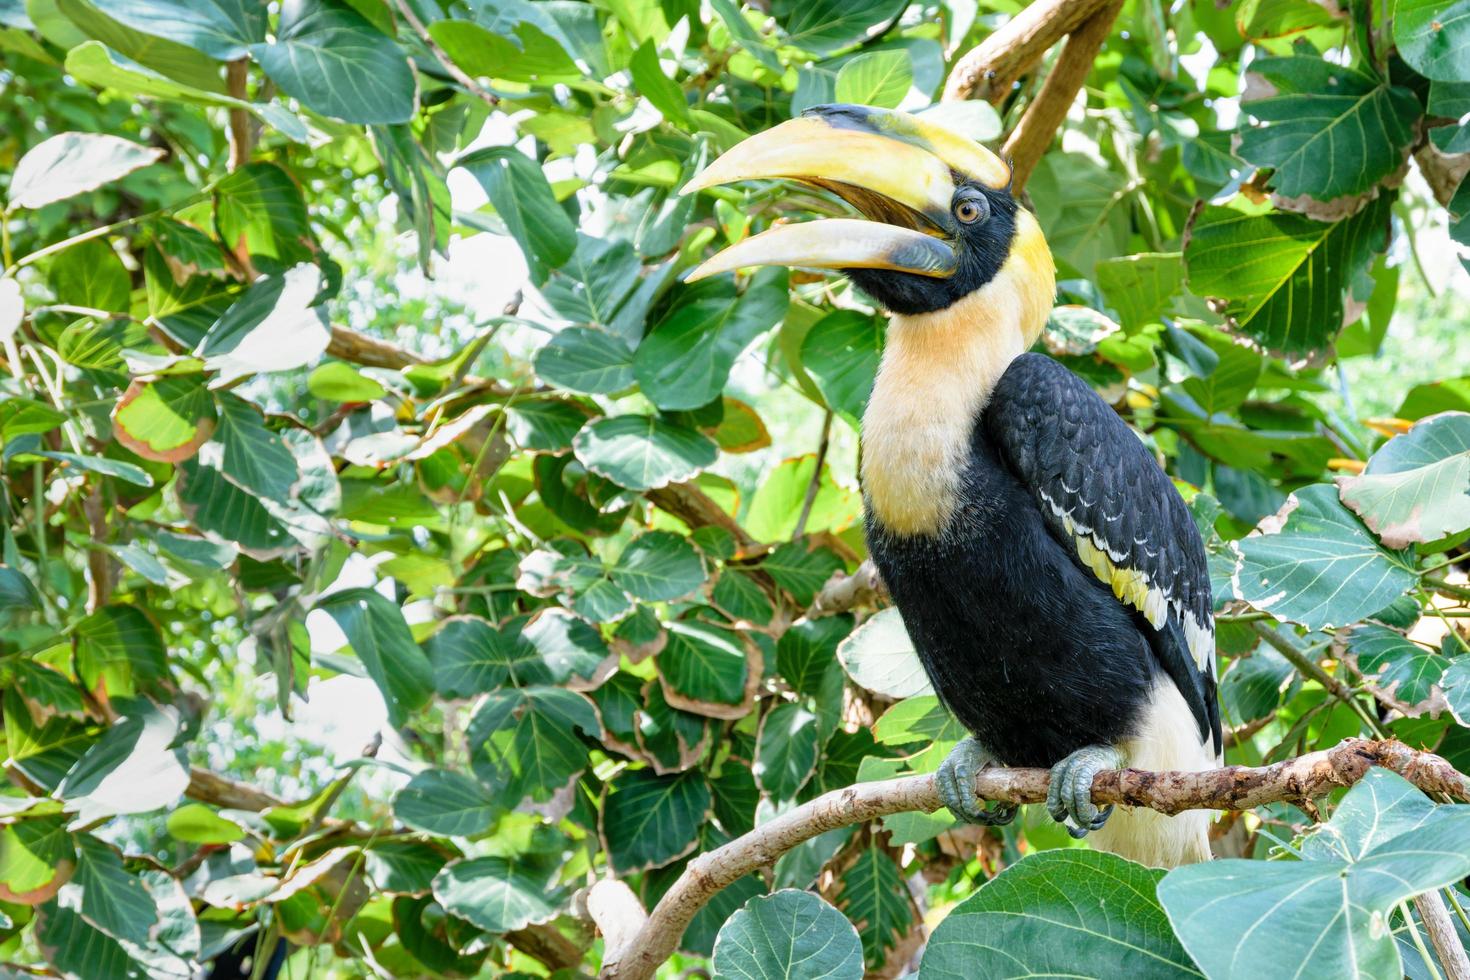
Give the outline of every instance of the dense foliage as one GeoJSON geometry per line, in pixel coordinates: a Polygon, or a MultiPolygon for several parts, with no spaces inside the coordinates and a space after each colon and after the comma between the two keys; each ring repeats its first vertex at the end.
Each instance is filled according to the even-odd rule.
{"type": "MultiPolygon", "coordinates": [[[[839,208],[834,199],[784,186],[745,186],[680,197],[679,186],[723,148],[823,101],[928,107],[955,61],[1017,12],[1015,1],[708,0],[0,0],[1,340],[0,699],[8,786],[0,798],[0,925],[5,959],[79,977],[184,976],[223,951],[289,951],[288,976],[400,976],[596,970],[602,953],[575,895],[595,879],[619,877],[651,908],[690,859],[829,789],[935,767],[960,736],[914,669],[900,625],[870,589],[818,597],[863,561],[855,434],[883,341],[881,317],[839,277],[770,270],[685,285],[679,275],[704,254],[788,216],[839,208]],[[290,720],[343,674],[381,695],[386,738],[355,759],[331,760],[290,720]],[[511,302],[491,317],[432,275],[472,236],[509,236],[521,254],[469,273],[511,302]]],[[[1470,4],[1127,0],[1076,104],[1025,188],[1059,260],[1060,300],[1044,346],[1111,401],[1178,479],[1208,540],[1217,602],[1228,761],[1254,764],[1385,731],[1470,769],[1470,591],[1452,563],[1470,532],[1470,380],[1465,363],[1401,365],[1439,380],[1352,393],[1346,380],[1396,336],[1463,328],[1464,297],[1427,295],[1418,253],[1470,244],[1470,4]]],[[[1427,976],[1434,970],[1406,899],[1470,874],[1470,816],[1378,771],[1342,799],[1324,827],[1285,805],[1223,818],[1214,863],[1167,874],[1078,848],[1038,809],[1004,829],[955,828],[945,815],[904,814],[826,833],[721,893],[690,925],[672,969],[701,963],[723,976],[898,974],[928,941],[923,975],[976,977],[1029,971],[1111,976],[1427,976]]],[[[937,109],[947,123],[997,146],[1035,97],[1045,64],[1010,91],[937,109]]]]}

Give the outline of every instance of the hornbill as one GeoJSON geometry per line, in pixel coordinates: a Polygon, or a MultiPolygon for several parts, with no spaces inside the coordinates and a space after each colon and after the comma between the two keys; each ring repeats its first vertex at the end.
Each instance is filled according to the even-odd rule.
{"type": "Polygon", "coordinates": [[[1149,810],[1101,811],[1090,799],[1091,778],[1100,770],[1128,765],[1151,770],[1211,768],[1221,752],[1210,582],[1203,543],[1183,500],[1144,444],[1089,386],[1050,357],[1031,352],[1051,312],[1055,289],[1054,262],[1036,218],[1012,196],[1009,165],[980,145],[921,116],[854,105],[825,105],[739,143],[690,181],[684,193],[745,179],[792,179],[836,193],[863,216],[778,225],[721,251],[691,273],[690,280],[753,265],[776,264],[839,270],[890,314],[881,362],[862,423],[861,476],[868,546],[939,698],[970,732],[936,774],[942,798],[956,818],[997,825],[1014,819],[1015,805],[983,806],[973,791],[973,776],[987,763],[1051,768],[1047,810],[1077,838],[1094,831],[1097,845],[1145,863],[1169,866],[1209,858],[1206,811],[1167,817],[1149,810]]]}

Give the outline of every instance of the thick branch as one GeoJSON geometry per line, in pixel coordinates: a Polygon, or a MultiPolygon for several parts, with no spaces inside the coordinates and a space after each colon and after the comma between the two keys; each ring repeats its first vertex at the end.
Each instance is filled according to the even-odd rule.
{"type": "MultiPolygon", "coordinates": [[[[900,812],[937,810],[941,804],[932,774],[857,785],[831,792],[776,818],[732,842],[693,859],[632,939],[618,948],[609,943],[601,976],[605,980],[647,980],[673,951],[692,918],[716,893],[748,873],[773,864],[784,852],[828,830],[900,812]]],[[[1335,788],[1354,784],[1375,764],[1399,773],[1423,790],[1470,800],[1470,778],[1456,771],[1445,759],[1395,742],[1351,738],[1331,748],[1260,768],[1237,766],[1199,772],[1147,772],[1131,769],[1103,772],[1094,779],[1092,795],[1094,803],[1147,807],[1169,815],[1192,809],[1240,810],[1275,802],[1305,803],[1335,788]]],[[[1050,773],[1042,769],[987,769],[976,777],[976,793],[980,799],[1026,803],[1044,801],[1050,773]]],[[[590,908],[595,920],[601,921],[597,908],[590,908]]],[[[622,922],[630,914],[621,909],[622,922]]]]}
{"type": "Polygon", "coordinates": [[[1123,0],[1109,0],[1070,35],[1056,63],[1048,74],[1042,87],[1005,143],[1003,153],[1010,158],[1013,176],[1012,192],[1019,195],[1032,171],[1050,145],[1092,68],[1097,55],[1110,33],[1123,0]]]}
{"type": "Polygon", "coordinates": [[[1111,0],[1036,0],[960,59],[955,65],[947,79],[943,95],[944,100],[979,98],[997,104],[1007,96],[1016,80],[1034,66],[1049,48],[1064,36],[1073,32],[1102,8],[1110,4],[1111,0]]]}

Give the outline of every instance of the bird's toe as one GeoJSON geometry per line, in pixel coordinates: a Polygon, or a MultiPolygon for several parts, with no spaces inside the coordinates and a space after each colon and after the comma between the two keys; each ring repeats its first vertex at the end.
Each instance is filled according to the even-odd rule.
{"type": "Polygon", "coordinates": [[[1112,812],[1112,805],[1100,808],[1091,801],[1092,781],[1099,771],[1121,767],[1124,761],[1118,750],[1109,746],[1088,746],[1073,753],[1053,767],[1048,792],[1047,807],[1054,820],[1066,824],[1070,835],[1080,839],[1090,832],[1102,828],[1112,812]]]}
{"type": "Polygon", "coordinates": [[[967,738],[956,746],[941,764],[935,778],[941,800],[955,818],[964,822],[983,825],[1002,825],[1013,820],[1017,810],[1016,804],[1000,804],[989,810],[975,794],[974,781],[976,774],[993,759],[973,738],[967,738]]]}

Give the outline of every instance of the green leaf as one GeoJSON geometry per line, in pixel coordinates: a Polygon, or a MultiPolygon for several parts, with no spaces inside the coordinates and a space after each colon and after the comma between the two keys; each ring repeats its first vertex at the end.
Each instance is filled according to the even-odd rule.
{"type": "Polygon", "coordinates": [[[763,560],[760,566],[803,607],[811,604],[816,594],[833,574],[844,567],[842,559],[833,552],[823,548],[809,548],[805,542],[793,541],[780,546],[763,560]]]}
{"type": "Polygon", "coordinates": [[[228,844],[243,839],[246,835],[242,827],[221,815],[209,807],[199,803],[189,803],[179,807],[169,814],[166,824],[169,835],[179,841],[196,844],[228,844]]]}
{"type": "Polygon", "coordinates": [[[312,235],[302,191],[284,170],[272,163],[254,162],[232,171],[215,186],[215,218],[221,240],[238,253],[242,248],[257,266],[267,272],[283,272],[295,265],[313,260],[312,235]]]}
{"type": "Polygon", "coordinates": [[[750,767],[733,759],[727,759],[722,765],[720,775],[710,780],[713,803],[713,812],[723,829],[733,837],[747,833],[754,829],[756,813],[760,798],[760,793],[750,767]]]}
{"type": "Polygon", "coordinates": [[[714,974],[718,977],[739,977],[748,980],[789,980],[820,977],[826,980],[857,980],[863,976],[863,949],[855,928],[841,913],[813,893],[785,888],[767,896],[755,896],[733,915],[718,932],[713,955],[714,974]]]}
{"type": "Polygon", "coordinates": [[[905,0],[776,0],[770,11],[786,32],[788,42],[814,54],[823,55],[831,54],[863,39],[870,30],[896,17],[904,8],[905,0]]]}
{"type": "Polygon", "coordinates": [[[1456,722],[1463,727],[1470,728],[1470,656],[1461,656],[1454,659],[1442,676],[1441,682],[1451,714],[1456,722]]]}
{"type": "Polygon", "coordinates": [[[1232,544],[1237,560],[1233,577],[1237,594],[1257,608],[1312,629],[1351,624],[1384,608],[1413,586],[1418,579],[1406,558],[1382,548],[1340,502],[1334,487],[1313,484],[1295,492],[1288,501],[1286,519],[1279,532],[1246,537],[1232,544]]]}
{"type": "Polygon", "coordinates": [[[162,377],[152,381],[134,380],[117,404],[112,417],[114,435],[121,444],[145,459],[161,462],[177,463],[192,457],[213,433],[216,419],[214,403],[199,376],[178,375],[162,377]]]}
{"type": "Polygon", "coordinates": [[[57,0],[57,9],[95,41],[68,51],[68,61],[79,48],[110,49],[130,61],[178,81],[184,86],[223,95],[225,87],[216,61],[189,46],[133,29],[109,16],[88,0],[57,0]]]}
{"type": "Polygon", "coordinates": [[[103,239],[92,239],[67,248],[47,266],[47,277],[57,296],[67,304],[110,312],[127,312],[131,291],[131,280],[117,253],[103,239]]]}
{"type": "Polygon", "coordinates": [[[664,71],[660,63],[656,47],[652,39],[643,41],[634,52],[628,65],[636,88],[666,119],[686,129],[693,126],[684,92],[664,71]]]}
{"type": "Polygon", "coordinates": [[[500,857],[481,857],[452,861],[433,880],[433,894],[444,910],[494,934],[500,934],[550,920],[558,914],[561,897],[559,889],[552,888],[543,872],[533,870],[523,863],[500,857]]]}
{"type": "Polygon", "coordinates": [[[396,727],[406,724],[410,714],[427,703],[433,691],[433,670],[423,652],[414,641],[399,607],[371,589],[357,588],[331,594],[316,606],[332,616],[383,695],[390,723],[396,727]]]}
{"type": "MultiPolygon", "coordinates": [[[[750,535],[761,542],[788,539],[794,532],[817,466],[817,458],[813,452],[783,461],[759,481],[743,523],[750,535]]],[[[843,530],[857,521],[861,515],[862,503],[859,493],[838,485],[829,466],[824,463],[806,525],[806,531],[843,530]]]]}
{"type": "Polygon", "coordinates": [[[566,689],[546,687],[496,690],[484,699],[469,722],[466,737],[471,750],[471,767],[479,778],[509,807],[528,797],[542,803],[587,768],[588,748],[576,731],[595,739],[602,733],[594,707],[586,697],[566,689]]]}
{"type": "Polygon", "coordinates": [[[900,50],[863,52],[844,63],[837,74],[835,82],[835,101],[891,108],[897,107],[907,95],[913,83],[913,72],[908,52],[900,50]]]}
{"type": "Polygon", "coordinates": [[[74,909],[52,902],[38,911],[35,933],[37,943],[46,953],[48,960],[62,976],[69,978],[107,977],[111,980],[152,980],[146,967],[131,956],[120,943],[94,928],[74,909]]]}
{"type": "Polygon", "coordinates": [[[711,592],[711,603],[737,621],[744,621],[763,626],[770,623],[774,610],[767,595],[750,575],[735,569],[727,569],[720,574],[711,592]]]}
{"type": "Polygon", "coordinates": [[[776,662],[778,671],[798,693],[814,696],[821,695],[829,670],[835,670],[839,646],[852,630],[852,618],[846,614],[797,622],[785,631],[777,641],[776,662]]]}
{"type": "Polygon", "coordinates": [[[668,696],[677,706],[699,714],[724,718],[744,716],[748,709],[746,702],[750,668],[744,648],[735,636],[714,626],[689,622],[674,622],[667,625],[668,636],[666,644],[657,657],[657,665],[668,696]]]}
{"type": "Polygon", "coordinates": [[[678,599],[694,592],[706,581],[706,571],[699,555],[687,539],[669,532],[654,531],[645,533],[628,544],[610,571],[613,581],[621,588],[639,598],[650,601],[664,601],[678,599]]]}
{"type": "Polygon", "coordinates": [[[296,542],[290,530],[258,499],[229,481],[219,469],[190,458],[177,468],[174,488],[180,506],[191,523],[198,529],[238,545],[241,550],[260,560],[276,557],[295,546],[296,542]]]}
{"type": "Polygon", "coordinates": [[[1470,82],[1470,0],[1397,0],[1393,20],[1394,37],[1399,53],[1407,63],[1426,78],[1443,81],[1470,82]]]}
{"type": "Polygon", "coordinates": [[[13,568],[0,566],[0,610],[12,610],[16,609],[33,610],[42,608],[42,599],[35,587],[25,575],[13,568]]]}
{"type": "Polygon", "coordinates": [[[578,245],[576,227],[556,200],[540,167],[515,149],[507,147],[491,147],[476,152],[459,160],[457,165],[467,170],[482,186],[510,234],[521,248],[530,269],[533,283],[544,283],[550,270],[561,266],[571,258],[578,245]]]}
{"type": "Polygon", "coordinates": [[[27,152],[15,165],[8,191],[8,200],[12,207],[34,209],[93,190],[161,159],[165,152],[159,148],[142,146],[117,136],[94,133],[66,132],[46,139],[27,152]]]}
{"type": "Polygon", "coordinates": [[[745,18],[739,4],[731,0],[711,0],[711,7],[724,23],[739,46],[758,60],[765,67],[778,74],[783,71],[783,66],[772,48],[745,18]]]}
{"type": "Polygon", "coordinates": [[[1223,208],[1206,207],[1195,222],[1185,252],[1189,289],[1198,295],[1228,300],[1226,311],[1241,332],[1273,350],[1291,354],[1308,354],[1328,345],[1344,324],[1344,293],[1385,244],[1389,210],[1389,198],[1381,196],[1353,217],[1330,224],[1287,213],[1249,215],[1223,208]]]}
{"type": "MultiPolygon", "coordinates": [[[[582,72],[554,35],[559,33],[549,19],[539,24],[528,21],[504,26],[498,34],[470,21],[445,19],[429,25],[430,36],[442,45],[453,61],[471,75],[548,85],[560,81],[581,81],[582,72]]],[[[518,5],[510,10],[535,10],[529,5],[518,5]]]]}
{"type": "Polygon", "coordinates": [[[560,330],[534,357],[536,374],[549,383],[568,390],[590,394],[612,394],[630,387],[634,382],[633,351],[621,338],[601,329],[575,326],[560,330]]]}
{"type": "Polygon", "coordinates": [[[953,909],[935,931],[926,949],[919,971],[920,980],[1030,976],[1129,977],[1137,980],[1201,975],[1178,942],[1155,895],[1164,872],[1140,866],[1110,853],[1061,848],[1032,854],[1006,869],[953,909]]]}
{"type": "Polygon", "coordinates": [[[1430,84],[1426,113],[1429,117],[1446,117],[1455,121],[1450,124],[1434,126],[1429,131],[1430,138],[1442,152],[1452,154],[1470,152],[1470,129],[1458,122],[1470,112],[1470,81],[1453,82],[1439,81],[1430,84]]]}
{"type": "Polygon", "coordinates": [[[1104,168],[1088,157],[1075,153],[1052,153],[1043,158],[1028,187],[1036,206],[1037,217],[1056,256],[1084,276],[1091,277],[1099,261],[1125,253],[1130,223],[1129,191],[1125,175],[1114,169],[1104,168]]]}
{"type": "Polygon", "coordinates": [[[167,674],[166,652],[157,628],[142,610],[128,605],[107,605],[83,619],[75,629],[78,675],[87,689],[95,691],[100,681],[106,680],[106,689],[109,696],[127,693],[134,689],[134,680],[149,684],[162,680],[167,674]]]}
{"type": "Polygon", "coordinates": [[[496,690],[511,676],[528,683],[537,655],[534,648],[521,632],[523,621],[512,621],[499,628],[480,618],[471,616],[456,616],[445,620],[438,631],[425,642],[425,652],[432,666],[437,690],[445,698],[464,698],[496,690]]]}
{"type": "Polygon", "coordinates": [[[521,676],[537,683],[542,676],[548,682],[560,685],[576,684],[580,681],[596,682],[616,668],[616,658],[610,659],[610,652],[598,629],[564,609],[549,608],[540,611],[523,631],[523,636],[532,646],[538,659],[539,670],[524,672],[521,676]]]}
{"type": "Polygon", "coordinates": [[[565,448],[587,421],[587,414],[567,402],[555,400],[542,399],[521,401],[506,407],[507,430],[518,446],[531,451],[557,451],[565,448]]]}
{"type": "Polygon", "coordinates": [[[882,848],[871,844],[859,853],[855,862],[846,872],[838,898],[839,906],[849,919],[857,925],[867,963],[875,965],[880,964],[886,959],[886,952],[912,921],[910,902],[900,869],[882,848]]]}
{"type": "Polygon", "coordinates": [[[1182,286],[1184,269],[1180,252],[1168,253],[1145,253],[1101,260],[1096,267],[1097,281],[1109,303],[1118,313],[1121,324],[1130,334],[1158,321],[1161,315],[1169,311],[1171,302],[1182,286]]]}
{"type": "Polygon", "coordinates": [[[855,427],[859,424],[870,394],[882,351],[884,323],[878,318],[850,310],[838,310],[826,316],[813,325],[802,341],[801,356],[803,365],[819,387],[828,406],[855,427]]]}
{"type": "Polygon", "coordinates": [[[688,853],[697,846],[699,828],[706,819],[711,805],[710,787],[699,771],[663,776],[646,769],[625,771],[612,780],[602,814],[602,831],[610,864],[616,874],[622,875],[666,864],[688,853]]]}
{"type": "Polygon", "coordinates": [[[1421,110],[1412,91],[1384,84],[1365,72],[1331,63],[1315,55],[1259,58],[1250,63],[1249,71],[1265,80],[1273,90],[1270,96],[1242,102],[1242,108],[1261,125],[1242,127],[1238,154],[1253,165],[1275,168],[1268,186],[1289,198],[1306,194],[1323,201],[1368,192],[1403,163],[1421,110]]]}
{"type": "Polygon", "coordinates": [[[440,769],[426,769],[413,777],[393,798],[393,812],[395,817],[412,827],[427,833],[457,837],[476,837],[490,830],[499,809],[495,798],[477,782],[461,773],[440,769]]]}
{"type": "Polygon", "coordinates": [[[366,869],[374,884],[385,893],[397,895],[401,894],[420,895],[429,892],[434,877],[446,864],[446,854],[433,846],[412,840],[386,840],[374,844],[364,851],[366,869]]]}
{"type": "Polygon", "coordinates": [[[712,724],[708,715],[710,709],[702,705],[693,706],[705,709],[706,714],[698,714],[675,707],[667,698],[667,687],[657,683],[644,686],[640,691],[642,703],[638,707],[635,738],[637,746],[659,774],[676,773],[692,769],[704,758],[710,747],[712,724]]]}
{"type": "Polygon", "coordinates": [[[899,700],[933,693],[926,673],[896,607],[888,607],[873,615],[843,640],[836,652],[844,670],[855,683],[872,692],[899,700]]]}
{"type": "Polygon", "coordinates": [[[351,365],[340,361],[331,361],[322,364],[313,370],[307,380],[308,391],[316,397],[331,401],[346,403],[369,402],[387,395],[386,389],[377,381],[364,375],[351,365]]]}
{"type": "Polygon", "coordinates": [[[149,942],[150,932],[159,919],[157,905],[140,879],[125,870],[120,856],[108,845],[91,834],[83,833],[74,838],[76,849],[76,866],[71,885],[81,889],[80,914],[92,925],[117,940],[143,945],[149,942]]]}
{"type": "Polygon", "coordinates": [[[634,370],[642,390],[661,410],[692,410],[711,403],[721,394],[737,357],[758,336],[779,322],[788,308],[788,272],[782,267],[757,270],[745,292],[737,299],[731,279],[724,277],[701,282],[684,293],[681,302],[640,342],[634,360],[634,370]]]}
{"type": "Polygon", "coordinates": [[[249,51],[268,76],[286,92],[317,112],[351,123],[386,124],[407,122],[413,117],[416,105],[416,82],[407,58],[394,41],[381,33],[352,8],[336,0],[286,0],[273,42],[252,44],[249,51]]]}
{"type": "Polygon", "coordinates": [[[208,330],[195,353],[204,359],[206,369],[219,372],[215,387],[249,374],[287,370],[309,364],[325,351],[331,337],[324,310],[314,305],[322,283],[320,268],[302,263],[279,275],[270,275],[257,280],[208,330]]]}
{"type": "Polygon", "coordinates": [[[1375,623],[1355,625],[1348,639],[1348,648],[1360,673],[1375,680],[1380,689],[1409,708],[1405,713],[1412,717],[1423,713],[1449,661],[1436,650],[1428,649],[1396,631],[1375,623]]]}
{"type": "Polygon", "coordinates": [[[1396,775],[1375,769],[1350,790],[1317,845],[1303,849],[1308,860],[1260,862],[1226,859],[1174,869],[1160,884],[1157,893],[1184,947],[1209,976],[1346,976],[1397,978],[1404,973],[1387,921],[1396,904],[1422,892],[1446,885],[1470,872],[1470,808],[1459,806],[1427,807],[1413,803],[1421,794],[1396,775]]]}
{"type": "Polygon", "coordinates": [[[36,818],[24,819],[0,828],[0,900],[28,905],[36,905],[51,899],[71,877],[75,869],[76,857],[72,836],[66,832],[64,818],[57,816],[44,816],[36,818]]]}
{"type": "Polygon", "coordinates": [[[144,33],[157,33],[166,29],[168,37],[222,61],[238,59],[245,55],[247,46],[264,39],[267,23],[267,11],[251,0],[130,0],[95,0],[96,6],[114,19],[144,33]]]}
{"type": "Polygon", "coordinates": [[[1361,474],[1337,478],[1342,501],[1361,517],[1387,547],[1396,548],[1436,541],[1470,528],[1470,413],[1449,412],[1420,421],[1406,433],[1394,437],[1374,454],[1361,474]]]}
{"type": "Polygon", "coordinates": [[[757,740],[757,751],[753,770],[758,784],[776,800],[793,799],[815,771],[820,745],[818,717],[800,704],[787,702],[778,705],[763,717],[757,740]]]}
{"type": "Polygon", "coordinates": [[[280,436],[266,426],[259,410],[256,406],[230,393],[222,393],[219,399],[219,417],[214,439],[219,445],[218,468],[230,482],[255,495],[284,503],[289,501],[292,490],[301,477],[295,457],[280,436]]]}
{"type": "Polygon", "coordinates": [[[702,434],[653,416],[621,415],[590,422],[579,431],[572,443],[575,454],[587,469],[621,486],[640,491],[660,488],[670,483],[689,479],[714,462],[718,455],[717,446],[702,434]]]}
{"type": "Polygon", "coordinates": [[[182,750],[170,748],[181,728],[178,713],[171,707],[153,707],[150,702],[138,698],[128,710],[128,714],[110,726],[69,771],[56,792],[75,810],[77,823],[84,825],[114,815],[150,812],[175,803],[189,786],[189,771],[182,750]]]}

